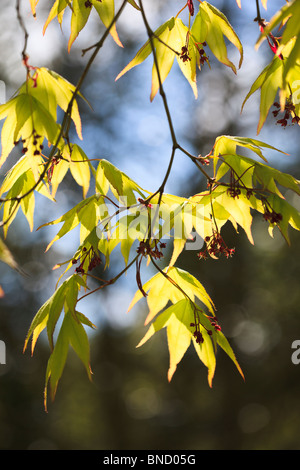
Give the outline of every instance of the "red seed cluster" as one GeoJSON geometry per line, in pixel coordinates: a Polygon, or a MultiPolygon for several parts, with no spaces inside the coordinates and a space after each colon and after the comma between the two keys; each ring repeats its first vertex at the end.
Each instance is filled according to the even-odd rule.
{"type": "Polygon", "coordinates": [[[82,250],[84,254],[80,257],[76,259],[75,257],[72,261],[73,265],[77,264],[80,259],[80,264],[77,268],[76,266],[75,272],[79,274],[85,274],[84,267],[83,267],[87,259],[88,259],[89,263],[88,266],[87,271],[91,271],[102,263],[102,261],[98,253],[91,247],[88,251],[84,246],[82,250]]]}
{"type": "Polygon", "coordinates": [[[151,203],[146,200],[142,199],[143,198],[138,198],[137,201],[139,202],[143,205],[148,208],[152,208],[153,207],[151,203]]]}
{"type": "MultiPolygon", "coordinates": [[[[24,154],[25,155],[28,151],[28,144],[30,143],[30,139],[32,139],[32,143],[35,148],[33,152],[33,155],[40,155],[44,147],[43,146],[39,141],[42,137],[41,135],[37,134],[37,133],[34,128],[29,138],[24,139],[20,139],[23,146],[22,150],[22,154],[24,154]]],[[[20,141],[14,141],[14,145],[17,146],[19,142],[20,141]]]]}
{"type": "Polygon", "coordinates": [[[153,257],[155,259],[159,259],[163,258],[163,254],[162,251],[166,246],[166,244],[159,241],[155,240],[155,244],[154,247],[151,247],[150,244],[144,241],[141,241],[138,248],[137,249],[137,253],[142,255],[145,256],[149,255],[153,257]]]}
{"type": "MultiPolygon", "coordinates": [[[[215,316],[210,316],[212,317],[208,317],[210,321],[211,325],[215,330],[216,331],[221,331],[221,327],[218,322],[218,318],[215,316]]],[[[207,332],[209,333],[207,334],[213,334],[211,333],[207,332]]]]}
{"type": "Polygon", "coordinates": [[[206,54],[204,49],[202,48],[205,47],[206,46],[206,42],[202,42],[204,43],[201,43],[201,48],[197,47],[199,54],[200,58],[199,59],[200,65],[203,66],[205,62],[208,62],[208,58],[206,54]]]}
{"type": "MultiPolygon", "coordinates": [[[[195,312],[194,317],[195,318],[194,322],[190,323],[190,327],[195,328],[193,335],[196,341],[196,343],[201,344],[205,341],[203,335],[200,330],[201,327],[199,318],[197,314],[197,312],[195,312]]],[[[210,320],[211,325],[215,331],[221,331],[221,327],[218,322],[218,320],[216,316],[208,316],[209,322],[210,320]]],[[[202,326],[206,331],[209,336],[213,336],[213,331],[210,329],[205,328],[207,327],[202,326]]]]}
{"type": "Polygon", "coordinates": [[[50,185],[51,183],[51,182],[53,174],[54,169],[56,165],[60,162],[62,158],[60,154],[57,155],[53,157],[47,173],[47,180],[50,185]]]}
{"type": "Polygon", "coordinates": [[[205,237],[205,241],[206,245],[204,250],[198,253],[197,256],[201,259],[206,259],[210,256],[214,257],[218,257],[221,255],[225,255],[227,259],[232,256],[235,252],[235,248],[229,248],[224,241],[220,233],[215,230],[212,235],[205,237]]]}
{"type": "Polygon", "coordinates": [[[278,213],[277,213],[273,210],[270,211],[267,207],[265,207],[265,211],[263,215],[264,219],[272,224],[279,224],[282,220],[282,214],[278,213]]]}
{"type": "Polygon", "coordinates": [[[194,16],[194,9],[193,0],[188,0],[187,3],[190,15],[193,16],[194,16]]]}
{"type": "Polygon", "coordinates": [[[235,199],[236,197],[238,200],[240,193],[241,195],[241,191],[240,188],[234,187],[227,189],[227,194],[231,197],[235,199]]]}
{"type": "Polygon", "coordinates": [[[190,61],[191,59],[189,55],[188,48],[186,46],[182,46],[181,50],[180,59],[184,62],[190,61]]]}
{"type": "MultiPolygon", "coordinates": [[[[285,128],[288,124],[290,119],[291,119],[291,124],[299,124],[300,122],[300,117],[296,115],[295,106],[289,99],[286,104],[284,110],[284,114],[283,118],[277,120],[276,122],[285,128]]],[[[280,105],[277,101],[272,105],[276,108],[272,113],[274,117],[277,117],[280,111],[280,105]]]]}

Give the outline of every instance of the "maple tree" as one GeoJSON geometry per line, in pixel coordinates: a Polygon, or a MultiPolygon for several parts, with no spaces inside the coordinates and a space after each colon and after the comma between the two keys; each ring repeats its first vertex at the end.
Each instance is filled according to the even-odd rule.
{"type": "MultiPolygon", "coordinates": [[[[25,39],[22,58],[26,73],[26,81],[7,102],[0,106],[0,117],[2,121],[0,166],[5,163],[15,147],[20,147],[21,158],[8,170],[0,189],[3,238],[10,236],[8,230],[21,208],[32,231],[35,211],[35,194],[40,193],[53,203],[60,185],[69,171],[82,191],[82,200],[59,218],[43,225],[40,229],[53,225],[62,224],[46,250],[75,228],[79,226],[79,242],[71,259],[62,261],[56,268],[62,268],[55,291],[34,316],[25,340],[24,352],[30,341],[32,354],[41,332],[46,330],[51,352],[46,370],[45,389],[45,406],[47,410],[48,389],[53,400],[71,347],[82,361],[90,379],[92,375],[88,334],[85,327],[95,328],[89,318],[79,311],[81,299],[113,284],[130,269],[135,269],[137,290],[128,310],[145,297],[149,311],[145,321],[148,331],[138,344],[139,348],[158,331],[166,327],[170,360],[168,374],[169,381],[191,343],[208,372],[208,382],[211,387],[216,365],[216,353],[218,346],[231,358],[243,378],[243,372],[218,320],[214,303],[201,281],[188,272],[176,267],[176,261],[195,232],[203,241],[203,247],[195,256],[195,262],[203,262],[207,258],[232,257],[236,250],[228,246],[220,231],[228,221],[237,232],[242,227],[252,245],[252,220],[255,212],[267,221],[270,236],[276,227],[289,244],[289,226],[300,231],[300,212],[283,197],[287,189],[300,196],[299,180],[268,165],[267,152],[277,150],[272,145],[253,138],[225,135],[217,136],[210,152],[205,156],[192,154],[178,141],[164,88],[164,84],[176,60],[196,99],[198,95],[197,79],[203,67],[210,67],[210,54],[236,74],[243,63],[243,45],[225,15],[208,1],[183,0],[181,10],[154,30],[150,27],[144,7],[145,0],[123,0],[117,10],[113,0],[54,0],[43,30],[45,35],[50,21],[57,20],[63,28],[65,10],[71,10],[70,37],[66,46],[69,53],[81,30],[86,27],[93,8],[106,28],[100,40],[83,51],[92,53],[76,86],[52,70],[31,65],[26,51],[28,35],[17,0],[17,14],[25,39]],[[124,47],[117,31],[117,23],[125,7],[137,9],[145,25],[145,43],[115,79],[126,80],[126,74],[151,56],[153,61],[150,101],[161,97],[172,142],[169,161],[160,186],[154,193],[149,191],[107,160],[101,159],[96,163],[69,137],[70,129],[73,125],[79,139],[84,140],[77,100],[85,99],[81,92],[82,85],[108,36],[112,37],[118,47],[124,47]],[[164,192],[171,172],[176,152],[180,152],[193,163],[207,183],[201,191],[186,198],[164,192]],[[114,278],[102,279],[99,269],[109,268],[111,253],[118,248],[124,260],[124,267],[114,278]],[[140,267],[149,264],[155,268],[156,274],[143,284],[140,267]],[[235,47],[240,57],[236,66],[229,57],[227,43],[235,47]],[[171,247],[171,259],[167,262],[164,256],[167,239],[171,247]],[[91,279],[100,283],[94,290],[88,286],[91,279]],[[182,12],[188,10],[188,25],[181,18],[182,12]],[[58,107],[63,111],[62,121],[58,120],[58,107]]],[[[260,91],[258,135],[271,111],[281,126],[300,125],[299,85],[300,81],[300,5],[299,1],[287,1],[268,23],[261,16],[259,0],[256,0],[258,32],[257,49],[265,40],[273,53],[272,60],[259,74],[241,105],[242,110],[253,93],[260,91]],[[275,36],[278,25],[283,30],[281,37],[275,36]]],[[[20,269],[1,238],[0,259],[15,269],[20,269]]],[[[30,0],[32,15],[37,16],[39,0],[30,0]]],[[[267,10],[267,0],[261,4],[267,10]]]]}

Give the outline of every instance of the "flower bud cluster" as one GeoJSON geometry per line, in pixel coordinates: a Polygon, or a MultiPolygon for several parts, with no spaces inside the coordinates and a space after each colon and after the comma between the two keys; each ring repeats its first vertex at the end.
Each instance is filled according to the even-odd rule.
{"type": "Polygon", "coordinates": [[[221,235],[218,231],[214,231],[211,236],[206,236],[205,239],[206,246],[204,250],[198,253],[197,256],[201,259],[206,259],[210,256],[213,257],[217,257],[223,254],[228,258],[232,256],[235,252],[235,248],[229,248],[224,241],[221,235]]]}
{"type": "Polygon", "coordinates": [[[186,46],[182,46],[181,50],[180,59],[184,62],[190,61],[191,59],[189,55],[188,47],[186,46]]]}
{"type": "Polygon", "coordinates": [[[264,219],[272,224],[279,224],[282,220],[282,214],[278,213],[277,213],[273,210],[270,211],[267,207],[265,207],[265,211],[263,215],[264,219]]]}
{"type": "MultiPolygon", "coordinates": [[[[296,115],[295,109],[295,105],[293,104],[291,100],[288,100],[285,106],[284,111],[284,117],[280,119],[277,120],[277,124],[279,124],[283,127],[285,128],[288,124],[289,119],[291,118],[291,123],[294,124],[299,124],[300,122],[300,117],[296,115]]],[[[277,101],[272,105],[276,108],[272,113],[274,117],[277,117],[280,111],[280,105],[277,101]]]]}
{"type": "Polygon", "coordinates": [[[162,249],[166,247],[166,244],[161,242],[157,240],[154,240],[154,247],[150,245],[150,243],[146,241],[141,241],[136,251],[143,256],[147,256],[149,255],[155,259],[159,259],[163,258],[163,256],[162,249]]]}
{"type": "MultiPolygon", "coordinates": [[[[200,330],[201,327],[199,319],[199,318],[196,311],[194,319],[195,318],[194,322],[190,323],[190,327],[195,328],[193,335],[196,341],[196,343],[201,344],[205,341],[203,335],[200,330]]],[[[211,325],[214,329],[216,331],[221,331],[221,327],[218,322],[218,320],[216,316],[207,316],[210,321],[211,325]]],[[[202,326],[206,331],[209,336],[213,336],[213,331],[202,326]]]]}
{"type": "MultiPolygon", "coordinates": [[[[33,155],[40,155],[44,147],[43,146],[40,142],[42,138],[43,139],[41,135],[40,135],[33,129],[32,133],[29,138],[24,139],[26,138],[21,139],[21,142],[23,146],[22,150],[22,154],[24,154],[25,155],[28,151],[28,146],[30,142],[30,139],[32,139],[32,143],[35,149],[33,152],[33,155]]],[[[14,145],[17,146],[19,142],[18,141],[14,141],[14,145]]]]}
{"type": "Polygon", "coordinates": [[[85,274],[84,265],[88,257],[89,264],[88,265],[87,271],[91,271],[102,263],[102,261],[98,253],[91,247],[88,251],[84,246],[82,250],[84,254],[81,257],[72,259],[72,263],[73,265],[77,264],[79,260],[80,262],[79,266],[76,267],[75,272],[79,274],[85,274]]]}

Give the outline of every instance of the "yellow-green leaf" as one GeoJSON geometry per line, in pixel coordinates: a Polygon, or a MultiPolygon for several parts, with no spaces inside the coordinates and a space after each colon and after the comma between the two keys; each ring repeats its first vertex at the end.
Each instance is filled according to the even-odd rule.
{"type": "Polygon", "coordinates": [[[183,300],[169,308],[173,310],[173,312],[167,327],[167,333],[168,347],[170,356],[170,360],[168,374],[168,379],[170,382],[178,366],[191,343],[192,334],[189,327],[190,323],[194,321],[194,314],[190,301],[183,300]]]}
{"type": "Polygon", "coordinates": [[[214,375],[216,367],[216,357],[213,343],[210,336],[208,334],[206,329],[200,326],[200,332],[203,337],[203,343],[197,343],[194,337],[192,338],[194,347],[197,354],[199,358],[208,369],[208,383],[211,388],[212,386],[212,382],[214,375]]]}
{"type": "Polygon", "coordinates": [[[43,28],[43,34],[45,34],[47,28],[52,20],[57,16],[60,26],[62,23],[63,15],[66,7],[70,4],[70,0],[55,0],[55,2],[52,7],[43,28]]]}
{"type": "Polygon", "coordinates": [[[88,19],[91,12],[91,7],[87,7],[84,0],[73,0],[72,5],[71,27],[71,31],[68,44],[68,52],[70,52],[72,45],[80,32],[84,27],[88,19]]]}
{"type": "MultiPolygon", "coordinates": [[[[161,81],[163,83],[168,75],[172,67],[174,61],[175,55],[174,51],[164,44],[167,44],[173,47],[172,37],[174,34],[174,28],[169,26],[160,34],[159,38],[160,40],[153,38],[153,43],[156,50],[156,54],[157,62],[158,67],[161,81]]],[[[159,89],[159,81],[156,67],[156,63],[153,64],[152,77],[151,91],[150,100],[152,101],[157,93],[159,89]]]]}
{"type": "MultiPolygon", "coordinates": [[[[180,68],[183,74],[189,83],[193,91],[195,98],[198,96],[198,92],[196,82],[197,56],[198,52],[193,42],[194,41],[188,41],[188,54],[190,60],[184,61],[177,54],[176,58],[180,68]]],[[[188,32],[188,28],[185,26],[180,18],[175,18],[175,37],[173,43],[173,49],[181,51],[182,47],[186,45],[188,32]]]]}
{"type": "Polygon", "coordinates": [[[257,134],[259,134],[265,122],[270,109],[273,104],[275,100],[278,89],[282,87],[282,75],[283,63],[279,58],[275,58],[269,70],[268,75],[261,87],[261,91],[260,112],[259,122],[257,128],[257,134]]]}
{"type": "MultiPolygon", "coordinates": [[[[237,224],[241,226],[244,230],[251,244],[254,244],[252,233],[252,222],[253,218],[250,211],[249,201],[246,196],[242,192],[238,198],[234,198],[229,195],[226,190],[218,199],[218,201],[221,206],[225,207],[228,212],[237,224]]],[[[217,208],[215,208],[216,216],[218,216],[217,212],[217,208]]]]}
{"type": "Polygon", "coordinates": [[[182,252],[186,243],[186,239],[174,238],[173,243],[173,249],[172,256],[170,261],[169,266],[173,266],[177,260],[179,256],[182,252]]]}
{"type": "MultiPolygon", "coordinates": [[[[97,11],[99,15],[101,20],[106,28],[108,28],[114,18],[115,13],[114,0],[103,0],[100,2],[97,0],[92,0],[93,5],[97,11]]],[[[120,47],[124,47],[123,46],[119,38],[116,27],[116,24],[114,23],[110,30],[110,33],[112,37],[118,46],[119,45],[120,47]]]]}
{"type": "MultiPolygon", "coordinates": [[[[159,272],[143,285],[144,292],[148,292],[147,301],[149,312],[144,324],[148,324],[167,304],[169,300],[174,304],[180,300],[189,297],[193,302],[196,296],[208,309],[212,314],[214,311],[214,305],[209,295],[201,283],[196,278],[186,271],[174,267],[164,268],[164,274],[159,272]]],[[[138,290],[131,302],[128,311],[143,297],[142,293],[138,290]]]]}
{"type": "Polygon", "coordinates": [[[102,159],[99,164],[96,174],[96,187],[102,194],[106,194],[107,190],[107,183],[114,195],[120,202],[126,206],[134,205],[137,201],[134,193],[137,192],[144,199],[143,189],[123,172],[121,171],[110,162],[104,159],[102,159]]]}
{"type": "Polygon", "coordinates": [[[234,363],[235,364],[237,369],[244,380],[244,375],[240,366],[232,349],[228,341],[224,335],[221,331],[219,331],[216,336],[217,343],[226,353],[234,363]]]}
{"type": "Polygon", "coordinates": [[[71,173],[78,185],[82,186],[83,190],[83,198],[85,198],[87,194],[89,188],[90,182],[90,169],[89,162],[87,157],[83,151],[78,145],[74,144],[72,147],[72,152],[70,156],[71,157],[70,168],[71,173]]]}
{"type": "MultiPolygon", "coordinates": [[[[141,47],[135,56],[128,64],[118,75],[115,80],[117,81],[120,78],[126,73],[133,68],[140,64],[151,54],[152,50],[151,43],[149,39],[148,39],[146,43],[141,47]]],[[[174,24],[174,19],[171,19],[166,22],[157,29],[154,33],[154,37],[160,37],[160,35],[164,32],[167,27],[169,28],[173,26],[174,24]]]]}
{"type": "MultiPolygon", "coordinates": [[[[59,107],[65,112],[67,111],[76,87],[63,77],[55,72],[44,67],[41,68],[37,68],[35,74],[36,86],[29,89],[31,95],[35,97],[49,112],[55,121],[57,120],[57,107],[59,107]]],[[[71,117],[75,125],[78,137],[82,140],[82,134],[81,121],[79,113],[77,101],[75,99],[72,104],[71,117]]],[[[25,93],[27,88],[26,83],[20,88],[20,93],[25,93]]],[[[78,96],[82,96],[79,92],[78,96]]]]}
{"type": "MultiPolygon", "coordinates": [[[[136,347],[139,347],[146,343],[154,334],[163,328],[167,328],[167,335],[169,354],[169,360],[168,379],[170,382],[179,364],[190,345],[192,340],[199,358],[208,369],[208,382],[211,388],[215,369],[216,360],[212,340],[206,329],[200,326],[200,330],[204,340],[202,344],[195,343],[193,335],[194,331],[192,326],[195,320],[195,316],[194,307],[188,299],[183,299],[172,305],[159,315],[151,325],[145,335],[136,347]]],[[[201,320],[206,316],[201,315],[201,320]]],[[[198,310],[198,314],[202,313],[198,310]]]]}

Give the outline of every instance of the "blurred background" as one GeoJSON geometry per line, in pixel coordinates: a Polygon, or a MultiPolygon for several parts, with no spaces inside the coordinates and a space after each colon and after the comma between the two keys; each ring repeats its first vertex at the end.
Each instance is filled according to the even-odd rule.
{"type": "MultiPolygon", "coordinates": [[[[207,371],[190,348],[169,385],[167,380],[168,356],[165,330],[159,333],[141,348],[135,349],[145,332],[146,303],[142,300],[131,312],[125,313],[136,289],[135,272],[130,272],[116,284],[82,301],[81,309],[98,327],[91,335],[91,356],[93,383],[89,382],[83,367],[71,350],[55,401],[46,415],[43,406],[43,388],[49,348],[43,337],[38,342],[34,356],[22,352],[25,336],[34,314],[53,292],[59,273],[51,270],[54,265],[71,257],[78,246],[78,232],[73,232],[45,253],[46,246],[56,233],[57,226],[35,231],[42,224],[56,218],[78,202],[82,196],[80,188],[68,177],[57,193],[57,205],[37,196],[34,232],[30,233],[25,217],[20,214],[8,231],[7,243],[20,265],[31,276],[23,278],[1,262],[0,281],[6,295],[0,301],[0,339],[6,343],[6,365],[0,365],[0,449],[118,449],[122,450],[263,449],[300,449],[300,368],[291,361],[293,340],[300,339],[299,303],[300,243],[299,233],[290,231],[292,245],[288,247],[277,232],[272,240],[262,217],[254,218],[253,229],[255,246],[250,245],[243,232],[237,235],[230,225],[225,227],[224,236],[228,245],[236,247],[236,255],[228,260],[199,262],[195,250],[184,251],[176,265],[193,273],[204,285],[216,304],[218,317],[224,332],[230,341],[245,375],[245,383],[228,357],[220,351],[212,390],[207,383],[207,371]]],[[[83,127],[83,143],[72,134],[72,141],[79,144],[90,158],[106,158],[148,190],[155,191],[160,185],[170,157],[171,139],[160,96],[150,103],[152,58],[115,82],[115,78],[146,40],[145,30],[138,12],[128,5],[116,26],[125,49],[120,48],[109,38],[96,60],[82,90],[86,98],[92,102],[93,111],[82,101],[80,105],[83,127]]],[[[259,94],[252,96],[241,115],[241,105],[252,83],[271,58],[269,49],[265,43],[256,52],[254,46],[258,36],[255,1],[242,1],[242,9],[237,8],[236,1],[212,0],[213,4],[227,15],[244,44],[244,63],[236,76],[211,58],[211,71],[206,65],[198,76],[199,97],[196,101],[188,84],[175,64],[164,85],[178,140],[191,153],[205,155],[212,147],[217,135],[228,134],[255,138],[259,112],[259,94]]],[[[54,20],[43,37],[42,28],[49,10],[48,1],[40,0],[35,21],[30,14],[29,1],[22,0],[22,14],[29,34],[28,49],[31,65],[48,67],[76,84],[89,56],[81,56],[82,49],[96,42],[103,30],[96,15],[92,15],[88,28],[82,31],[68,56],[69,14],[65,15],[62,31],[54,20]]],[[[2,0],[0,22],[0,79],[5,82],[7,100],[26,78],[21,58],[24,39],[16,18],[15,2],[2,0]]],[[[271,115],[258,138],[286,152],[288,156],[269,151],[266,155],[270,164],[299,178],[299,129],[294,127],[283,128],[276,125],[271,115]]],[[[177,152],[173,171],[166,187],[167,192],[187,196],[203,190],[205,184],[187,157],[177,152]]],[[[150,26],[154,29],[181,9],[185,1],[144,0],[150,26]]],[[[107,276],[112,277],[123,268],[120,252],[115,253],[107,276]]],[[[268,19],[283,5],[283,0],[272,0],[262,15],[268,19]]],[[[16,150],[1,170],[1,177],[20,156],[16,150]]],[[[238,63],[237,53],[229,45],[229,55],[238,63]]],[[[149,269],[142,273],[143,282],[154,274],[149,269]]],[[[188,18],[186,9],[181,15],[185,23],[188,18]]],[[[292,202],[299,207],[299,199],[292,202]]]]}

